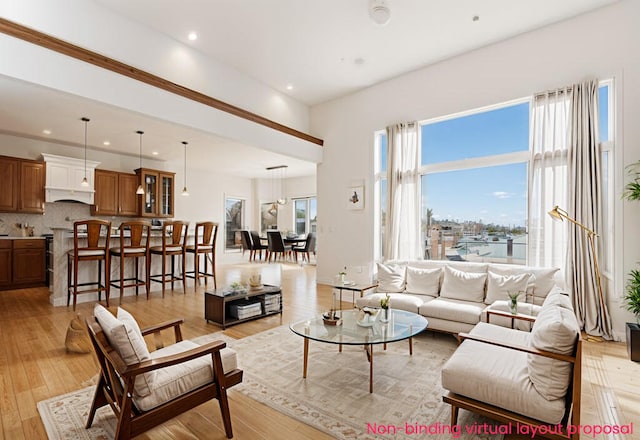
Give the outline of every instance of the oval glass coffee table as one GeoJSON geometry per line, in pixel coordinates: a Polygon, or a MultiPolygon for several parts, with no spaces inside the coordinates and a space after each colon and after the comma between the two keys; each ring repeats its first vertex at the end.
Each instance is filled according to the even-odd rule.
{"type": "Polygon", "coordinates": [[[370,373],[369,392],[373,393],[373,346],[381,343],[386,350],[386,344],[409,339],[409,354],[412,355],[412,337],[427,329],[428,322],[423,316],[407,311],[391,309],[389,322],[384,323],[380,321],[380,314],[371,326],[363,326],[357,323],[358,309],[340,311],[342,320],[340,325],[326,325],[321,315],[316,317],[291,324],[290,329],[304,340],[303,378],[307,377],[309,342],[311,340],[340,346],[338,351],[342,351],[342,345],[363,345],[369,364],[370,373]]]}

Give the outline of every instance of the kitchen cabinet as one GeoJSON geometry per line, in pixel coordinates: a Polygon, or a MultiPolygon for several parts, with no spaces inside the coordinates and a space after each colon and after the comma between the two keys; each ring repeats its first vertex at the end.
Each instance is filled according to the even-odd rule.
{"type": "Polygon", "coordinates": [[[45,186],[46,202],[65,201],[75,201],[85,203],[90,205],[95,204],[94,197],[94,188],[95,184],[94,175],[94,170],[99,164],[99,162],[85,160],[42,153],[43,158],[46,163],[46,181],[45,186]],[[82,183],[85,176],[89,185],[84,187],[82,183]]]}
{"type": "Polygon", "coordinates": [[[0,289],[4,288],[8,288],[11,284],[12,276],[11,264],[12,256],[12,240],[6,239],[0,239],[0,289]]]}
{"type": "Polygon", "coordinates": [[[19,188],[19,177],[20,161],[17,159],[6,157],[0,157],[0,188],[3,188],[0,192],[0,211],[7,212],[14,212],[18,210],[19,188]]]}
{"type": "Polygon", "coordinates": [[[174,217],[174,199],[175,189],[174,187],[175,173],[142,168],[135,170],[139,183],[143,185],[144,195],[140,196],[138,207],[138,215],[145,217],[174,217]]]}
{"type": "Polygon", "coordinates": [[[14,289],[27,287],[46,286],[46,257],[45,240],[38,238],[12,239],[0,239],[0,290],[14,289]]]}
{"type": "Polygon", "coordinates": [[[133,174],[104,170],[95,169],[95,188],[94,203],[91,207],[91,215],[98,215],[125,216],[137,217],[138,203],[136,191],[138,184],[138,176],[133,174]]]}
{"type": "Polygon", "coordinates": [[[45,189],[45,164],[41,162],[23,159],[0,156],[0,189],[0,211],[5,212],[20,212],[41,214],[44,213],[45,189]]]}
{"type": "Polygon", "coordinates": [[[46,285],[46,264],[45,243],[45,239],[19,239],[13,241],[12,264],[12,283],[14,287],[22,287],[42,285],[46,285]]]}

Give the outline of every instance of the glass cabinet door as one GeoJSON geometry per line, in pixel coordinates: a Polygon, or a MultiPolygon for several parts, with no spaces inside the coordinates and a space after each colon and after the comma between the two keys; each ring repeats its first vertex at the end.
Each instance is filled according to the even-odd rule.
{"type": "Polygon", "coordinates": [[[162,201],[160,207],[160,215],[163,216],[172,217],[173,215],[174,199],[173,201],[174,193],[174,179],[173,175],[160,175],[161,183],[162,201]]]}
{"type": "Polygon", "coordinates": [[[143,176],[144,178],[144,192],[143,215],[155,215],[157,212],[157,191],[158,187],[157,183],[158,176],[154,173],[149,173],[145,172],[143,176]]]}

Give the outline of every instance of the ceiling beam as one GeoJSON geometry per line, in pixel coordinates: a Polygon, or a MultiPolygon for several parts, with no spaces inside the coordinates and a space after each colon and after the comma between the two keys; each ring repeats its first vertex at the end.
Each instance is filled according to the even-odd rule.
{"type": "Polygon", "coordinates": [[[205,105],[281,132],[323,147],[323,140],[271,120],[259,115],[191,89],[158,76],[108,57],[14,22],[0,17],[0,32],[62,54],[94,65],[110,71],[133,79],[205,105]]]}

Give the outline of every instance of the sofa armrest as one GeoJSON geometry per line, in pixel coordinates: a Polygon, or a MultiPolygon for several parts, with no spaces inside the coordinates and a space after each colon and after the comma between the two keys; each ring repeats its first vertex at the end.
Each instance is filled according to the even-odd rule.
{"type": "Polygon", "coordinates": [[[559,360],[571,363],[576,363],[576,357],[547,351],[539,350],[533,347],[509,344],[499,341],[489,339],[465,333],[459,333],[458,337],[460,341],[469,340],[514,350],[545,357],[559,360]]]}

